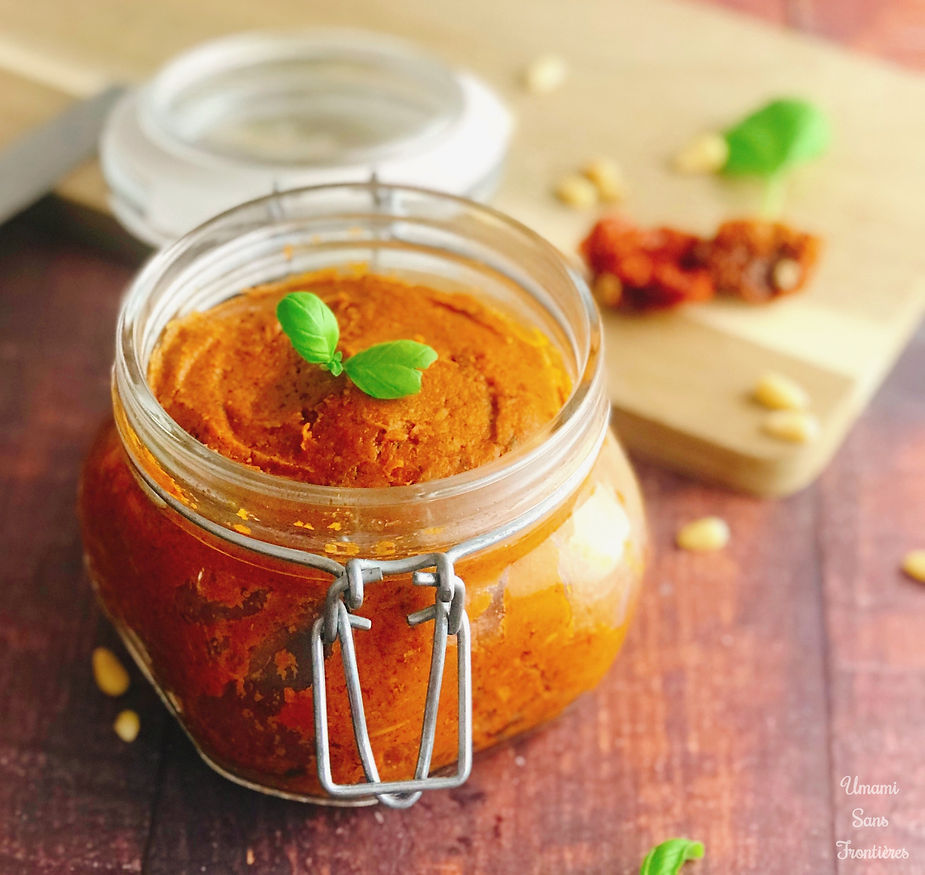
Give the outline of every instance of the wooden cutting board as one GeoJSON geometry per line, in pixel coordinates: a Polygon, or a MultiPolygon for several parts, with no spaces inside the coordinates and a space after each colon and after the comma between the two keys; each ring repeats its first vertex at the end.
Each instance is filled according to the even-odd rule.
{"type": "MultiPolygon", "coordinates": [[[[809,293],[757,309],[725,301],[644,319],[605,314],[609,382],[618,430],[631,449],[687,472],[759,494],[783,495],[803,487],[821,471],[883,378],[922,315],[925,296],[925,79],[729,13],[666,0],[585,0],[567,5],[555,0],[458,0],[452,3],[411,0],[383,4],[370,0],[265,0],[257,7],[249,0],[163,0],[159,3],[86,0],[78,18],[63,14],[58,0],[0,0],[0,144],[110,80],[140,80],[173,53],[211,36],[257,27],[353,26],[381,30],[414,39],[453,62],[473,67],[500,90],[517,114],[519,127],[497,205],[538,230],[570,254],[597,214],[563,208],[549,194],[558,177],[597,153],[617,158],[631,189],[623,209],[640,223],[668,223],[708,233],[724,218],[755,213],[761,194],[751,183],[676,176],[667,160],[692,134],[725,126],[770,96],[793,94],[815,98],[832,117],[836,140],[828,157],[794,175],[785,204],[787,220],[825,236],[827,251],[809,293]],[[809,445],[788,445],[761,434],[762,411],[747,398],[755,377],[769,368],[787,373],[808,388],[823,430],[809,445]],[[562,90],[546,96],[527,95],[518,85],[522,65],[545,51],[565,56],[572,71],[562,90]]],[[[87,207],[105,211],[105,190],[97,168],[90,165],[62,183],[60,194],[87,207]]]]}

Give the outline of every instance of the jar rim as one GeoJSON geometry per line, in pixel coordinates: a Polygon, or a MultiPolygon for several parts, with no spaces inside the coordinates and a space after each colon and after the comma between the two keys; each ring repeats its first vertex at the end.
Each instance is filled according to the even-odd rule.
{"type": "MultiPolygon", "coordinates": [[[[487,487],[530,468],[556,448],[564,451],[603,418],[602,441],[610,411],[603,388],[602,338],[599,313],[585,281],[552,244],[518,221],[497,210],[465,198],[418,187],[389,185],[373,182],[312,186],[279,192],[250,201],[219,214],[154,255],[132,283],[123,302],[117,326],[114,392],[130,426],[136,433],[138,422],[146,423],[166,457],[183,456],[191,470],[233,489],[306,505],[374,508],[403,503],[447,499],[487,487]],[[265,472],[226,457],[198,441],[170,417],[149,386],[139,338],[139,318],[144,317],[149,298],[169,267],[184,253],[205,246],[216,227],[231,224],[244,212],[265,209],[270,217],[280,199],[319,196],[327,192],[350,192],[422,198],[469,210],[517,235],[567,283],[587,324],[587,337],[580,350],[571,393],[554,418],[521,444],[495,460],[451,476],[410,485],[381,487],[347,487],[312,484],[265,472]]],[[[156,460],[163,466],[157,450],[152,450],[156,460]]]]}

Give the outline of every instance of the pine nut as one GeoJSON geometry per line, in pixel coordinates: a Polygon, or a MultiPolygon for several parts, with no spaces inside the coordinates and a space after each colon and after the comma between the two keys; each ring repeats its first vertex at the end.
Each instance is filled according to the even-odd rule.
{"type": "Polygon", "coordinates": [[[112,651],[104,647],[96,647],[92,654],[92,667],[94,678],[99,689],[108,696],[117,697],[122,695],[128,690],[130,683],[129,674],[117,657],[112,651]]]}
{"type": "Polygon", "coordinates": [[[602,305],[608,307],[615,307],[619,305],[622,295],[622,282],[616,275],[609,273],[601,273],[594,279],[593,288],[593,293],[596,300],[602,305]]]}
{"type": "Polygon", "coordinates": [[[132,710],[123,710],[117,716],[113,724],[113,728],[115,732],[121,740],[127,743],[133,742],[138,736],[140,729],[140,719],[137,713],[132,710]]]}
{"type": "Polygon", "coordinates": [[[778,439],[795,443],[808,443],[815,439],[819,432],[819,423],[815,416],[803,410],[797,410],[782,409],[770,412],[766,417],[763,423],[763,430],[768,434],[778,439]]]}
{"type": "Polygon", "coordinates": [[[767,372],[760,377],[755,386],[753,393],[754,398],[765,407],[775,410],[802,410],[809,407],[810,399],[805,389],[796,382],[788,377],[776,372],[767,372]]]}
{"type": "Polygon", "coordinates": [[[597,203],[598,198],[597,189],[586,177],[576,174],[569,174],[561,179],[555,189],[556,196],[565,204],[577,209],[582,209],[592,207],[597,203]]]}
{"type": "Polygon", "coordinates": [[[698,135],[674,156],[673,165],[678,172],[689,174],[707,174],[719,172],[725,165],[728,159],[729,147],[725,137],[717,133],[711,133],[698,135]]]}
{"type": "Polygon", "coordinates": [[[803,278],[803,270],[799,262],[791,258],[784,257],[779,259],[773,266],[771,277],[772,283],[777,290],[783,292],[788,292],[793,290],[799,285],[803,278]]]}
{"type": "Polygon", "coordinates": [[[612,203],[622,200],[625,196],[625,186],[622,172],[619,166],[611,159],[600,157],[587,162],[582,169],[583,174],[596,188],[601,202],[612,203]]]}
{"type": "Polygon", "coordinates": [[[554,54],[545,54],[534,59],[525,69],[523,75],[523,81],[525,89],[533,94],[548,94],[562,86],[568,76],[568,66],[564,59],[554,54]]]}
{"type": "Polygon", "coordinates": [[[689,522],[680,528],[676,536],[676,542],[678,547],[684,550],[698,552],[710,552],[719,550],[725,547],[730,539],[730,531],[727,523],[721,518],[714,516],[707,516],[689,522]]]}
{"type": "Polygon", "coordinates": [[[917,581],[925,583],[925,549],[916,549],[907,553],[903,560],[902,569],[908,576],[917,581]]]}

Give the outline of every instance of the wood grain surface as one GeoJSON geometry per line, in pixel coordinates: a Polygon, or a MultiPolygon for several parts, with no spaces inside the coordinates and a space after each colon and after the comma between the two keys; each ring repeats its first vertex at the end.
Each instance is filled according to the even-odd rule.
{"type": "MultiPolygon", "coordinates": [[[[925,871],[925,591],[896,569],[904,551],[925,544],[925,332],[916,338],[828,470],[814,486],[785,501],[762,501],[716,490],[640,462],[657,553],[625,652],[601,686],[548,728],[477,758],[472,779],[458,791],[429,795],[410,811],[317,809],[271,799],[242,789],[209,772],[136,671],[131,691],[118,703],[99,694],[90,675],[89,654],[96,644],[120,649],[84,578],[73,503],[80,460],[109,404],[108,376],[118,298],[138,263],[67,238],[48,206],[0,229],[0,538],[0,873],[446,873],[634,873],[649,845],[674,834],[703,839],[708,852],[684,873],[814,875],[919,875],[925,871]],[[683,554],[670,546],[677,524],[707,512],[724,516],[734,532],[730,548],[716,555],[683,554]],[[851,839],[856,847],[906,847],[908,862],[838,862],[834,841],[851,839]],[[898,797],[846,797],[838,782],[854,774],[864,783],[899,783],[898,797]],[[143,731],[131,746],[118,741],[109,726],[122,706],[140,713],[143,731]],[[851,811],[889,817],[887,828],[853,829],[851,811]]],[[[921,6],[913,2],[872,3],[851,28],[830,9],[859,10],[862,5],[749,1],[746,6],[785,21],[822,28],[857,45],[908,60],[923,57],[921,6]]]]}

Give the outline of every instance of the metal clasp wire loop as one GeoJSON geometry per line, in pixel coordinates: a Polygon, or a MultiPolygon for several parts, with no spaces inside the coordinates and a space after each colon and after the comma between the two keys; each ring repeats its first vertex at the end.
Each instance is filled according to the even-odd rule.
{"type": "Polygon", "coordinates": [[[324,643],[331,646],[337,638],[339,629],[338,606],[345,602],[350,610],[357,610],[363,603],[365,583],[383,580],[382,569],[357,559],[351,559],[346,565],[344,573],[339,576],[329,589],[326,597],[323,617],[324,621],[323,632],[324,643]]]}
{"type": "MultiPolygon", "coordinates": [[[[313,697],[318,773],[323,788],[333,797],[347,799],[375,796],[388,807],[405,808],[417,801],[423,790],[454,788],[465,782],[471,770],[472,754],[471,647],[468,618],[465,612],[465,590],[463,582],[453,572],[452,564],[443,553],[410,560],[414,585],[436,587],[435,605],[409,615],[408,622],[412,627],[432,620],[434,624],[433,645],[419,752],[413,780],[381,782],[369,737],[353,638],[353,629],[370,629],[371,620],[351,614],[345,600],[359,608],[363,598],[363,581],[382,580],[383,569],[363,560],[350,560],[344,574],[331,585],[322,616],[317,619],[312,630],[313,697]],[[332,776],[328,730],[326,686],[324,668],[325,646],[340,638],[342,659],[355,739],[367,782],[351,785],[336,784],[332,776]],[[458,711],[459,716],[457,769],[454,775],[431,777],[429,773],[435,738],[448,635],[457,637],[458,711]],[[436,568],[436,574],[420,570],[429,565],[436,568]]],[[[404,559],[390,564],[392,573],[407,572],[404,559]]]]}

